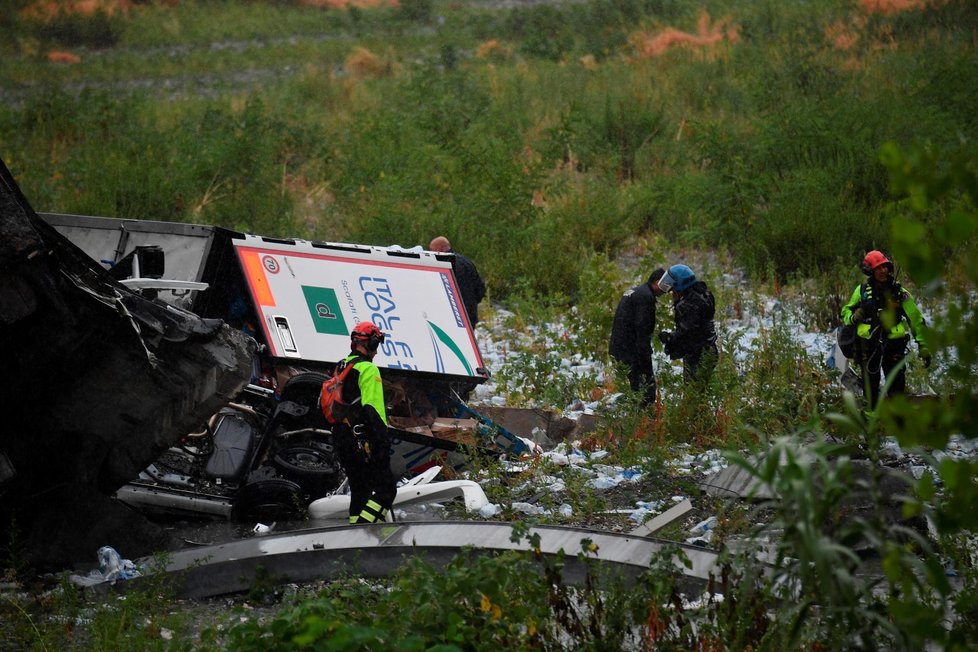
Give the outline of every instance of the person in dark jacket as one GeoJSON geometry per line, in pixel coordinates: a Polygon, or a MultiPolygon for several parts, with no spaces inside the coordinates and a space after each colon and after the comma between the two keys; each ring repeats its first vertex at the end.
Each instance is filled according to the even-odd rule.
{"type": "Polygon", "coordinates": [[[373,363],[379,344],[383,342],[384,336],[377,326],[370,322],[361,322],[351,332],[351,353],[340,363],[354,365],[344,383],[342,397],[344,403],[354,407],[350,418],[333,427],[333,440],[339,460],[349,481],[351,499],[349,511],[349,524],[373,523],[386,520],[397,493],[396,482],[390,467],[390,445],[382,381],[378,367],[373,363]]]}
{"type": "Polygon", "coordinates": [[[430,242],[429,250],[441,253],[450,253],[454,254],[453,270],[465,309],[473,330],[479,321],[478,312],[478,305],[486,294],[486,286],[474,263],[468,258],[452,249],[450,242],[445,236],[438,236],[430,242]]]}
{"type": "Polygon", "coordinates": [[[931,357],[923,333],[925,321],[911,294],[894,279],[894,264],[881,251],[873,250],[865,255],[861,269],[869,278],[855,288],[848,302],[841,310],[843,325],[856,327],[855,358],[861,369],[863,382],[870,408],[875,408],[880,396],[881,370],[885,378],[894,373],[889,390],[890,395],[905,392],[905,365],[900,364],[906,355],[911,334],[917,343],[919,354],[926,369],[931,365],[931,357]]]}
{"type": "Polygon", "coordinates": [[[697,280],[695,275],[687,265],[672,265],[657,284],[662,292],[671,291],[673,299],[675,331],[660,331],[659,338],[664,346],[666,354],[673,360],[682,359],[684,367],[684,380],[687,385],[694,381],[707,382],[711,376],[718,359],[717,337],[714,320],[715,308],[715,299],[704,282],[697,280]]]}
{"type": "Polygon", "coordinates": [[[615,312],[609,346],[609,356],[628,367],[628,378],[631,389],[642,394],[642,405],[654,404],[656,392],[656,382],[652,360],[652,339],[656,322],[656,297],[662,294],[656,284],[666,271],[662,267],[652,272],[647,282],[626,291],[621,298],[615,312]]]}

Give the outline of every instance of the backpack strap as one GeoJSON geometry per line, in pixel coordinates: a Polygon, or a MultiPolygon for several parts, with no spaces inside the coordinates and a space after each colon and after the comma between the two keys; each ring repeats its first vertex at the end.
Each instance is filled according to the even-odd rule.
{"type": "Polygon", "coordinates": [[[341,373],[347,366],[352,366],[358,363],[358,362],[366,359],[364,356],[358,353],[351,357],[345,358],[339,362],[334,370],[334,375],[341,373]]]}

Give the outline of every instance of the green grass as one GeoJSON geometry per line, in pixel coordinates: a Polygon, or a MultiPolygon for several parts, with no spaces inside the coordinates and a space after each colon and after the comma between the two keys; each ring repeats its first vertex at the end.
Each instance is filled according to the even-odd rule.
{"type": "MultiPolygon", "coordinates": [[[[579,356],[602,360],[616,298],[656,266],[680,258],[691,262],[717,295],[720,321],[763,311],[762,293],[802,307],[795,320],[826,331],[837,324],[839,305],[859,278],[855,265],[866,248],[892,248],[919,300],[949,307],[932,341],[948,367],[938,388],[945,397],[974,392],[974,214],[978,89],[973,3],[957,0],[899,14],[864,16],[852,2],[609,0],[510,10],[421,1],[383,10],[313,10],[288,2],[197,1],[169,9],[147,2],[122,19],[69,19],[87,47],[67,42],[64,30],[25,24],[7,4],[0,11],[0,91],[0,153],[36,210],[207,223],[268,235],[411,246],[444,232],[484,272],[493,302],[514,311],[509,328],[526,336],[510,365],[492,372],[512,403],[561,408],[574,399],[622,389],[621,379],[554,375],[554,368],[579,356]],[[635,56],[639,29],[651,36],[668,27],[695,33],[700,8],[737,29],[737,38],[710,49],[678,48],[650,60],[635,56]],[[77,65],[50,64],[47,51],[73,48],[83,60],[77,65]],[[749,286],[726,286],[721,274],[746,269],[749,286]],[[856,35],[850,49],[834,48],[831,34],[856,35]],[[477,55],[490,39],[500,43],[490,56],[477,55]]],[[[783,541],[781,575],[807,599],[765,618],[775,590],[742,559],[724,580],[738,607],[706,606],[697,631],[757,649],[785,649],[818,641],[845,647],[853,635],[910,650],[923,640],[968,640],[969,626],[960,618],[947,633],[935,625],[951,601],[931,550],[923,551],[924,567],[874,522],[821,531],[818,515],[831,513],[847,479],[823,462],[840,451],[813,447],[819,466],[750,469],[788,498],[774,514],[777,522],[794,528],[783,541]],[[874,537],[890,571],[888,602],[866,592],[842,546],[855,535],[874,537]],[[837,574],[830,581],[789,560],[806,559],[837,574]],[[830,603],[820,619],[807,610],[820,595],[830,603]],[[934,578],[933,590],[907,581],[916,576],[934,578]]],[[[660,364],[663,407],[653,420],[630,393],[600,415],[600,434],[621,443],[617,461],[647,463],[652,471],[678,446],[764,450],[771,436],[823,428],[851,444],[874,445],[883,426],[907,444],[943,445],[952,433],[974,434],[968,401],[944,398],[922,408],[893,400],[876,423],[845,404],[824,369],[789,338],[788,321],[778,316],[749,351],[738,352],[736,333],[721,341],[724,356],[703,395],[684,396],[679,366],[660,364]],[[847,415],[825,423],[819,416],[834,410],[847,415]]],[[[412,582],[429,580],[430,569],[413,566],[387,598],[344,587],[273,619],[282,646],[340,630],[349,642],[394,636],[408,647],[465,640],[532,646],[526,630],[492,620],[480,605],[423,602],[425,632],[381,631],[349,614],[404,610],[412,582]],[[485,632],[462,630],[487,619],[485,632]]],[[[965,562],[959,538],[974,530],[974,468],[947,461],[939,470],[946,498],[922,480],[907,508],[934,516],[946,552],[965,562]]],[[[595,631],[621,631],[673,617],[673,639],[656,641],[662,650],[702,646],[682,616],[648,608],[668,603],[672,580],[665,573],[642,588],[645,608],[628,612],[635,620],[597,622],[595,631]]],[[[119,638],[138,613],[108,604],[94,621],[100,647],[163,647],[156,624],[119,638]]],[[[2,613],[24,647],[61,648],[67,634],[9,603],[2,613]]],[[[530,599],[566,597],[552,584],[527,588],[509,608],[542,624],[554,642],[571,626],[530,599]]],[[[430,585],[476,591],[480,579],[455,566],[430,585]]],[[[600,511],[604,501],[574,478],[575,509],[600,511]]],[[[526,569],[510,561],[483,571],[502,586],[526,569]]],[[[213,636],[258,646],[258,624],[213,636]]],[[[501,482],[488,488],[497,503],[521,498],[501,482]]],[[[69,598],[52,611],[75,618],[84,608],[69,598]]],[[[911,388],[934,378],[911,366],[911,388]]],[[[974,609],[966,598],[954,597],[959,614],[974,609]]],[[[784,440],[782,450],[799,452],[798,441],[784,440]]]]}
{"type": "Polygon", "coordinates": [[[400,10],[316,10],[291,3],[184,2],[174,9],[142,4],[119,22],[119,39],[113,47],[81,51],[82,63],[71,66],[47,63],[42,54],[59,44],[37,37],[37,28],[18,21],[0,82],[23,101],[0,110],[1,156],[12,166],[28,196],[43,210],[218,223],[273,234],[412,245],[444,230],[479,262],[500,300],[525,287],[542,296],[560,288],[569,301],[578,295],[577,261],[598,251],[616,257],[634,235],[663,236],[675,243],[727,249],[758,278],[811,274],[855,257],[864,246],[886,246],[886,178],[875,154],[884,141],[951,143],[976,130],[968,88],[974,88],[974,53],[961,3],[860,22],[856,11],[840,3],[789,9],[764,4],[707,3],[711,23],[735,26],[739,37],[710,50],[675,48],[657,59],[635,59],[635,29],[653,34],[667,26],[695,33],[697,12],[670,2],[600,2],[514,10],[490,10],[428,2],[400,10]],[[95,89],[74,107],[65,99],[38,125],[38,98],[81,81],[95,89]],[[257,154],[254,185],[244,188],[230,159],[241,150],[257,154]],[[853,50],[835,50],[825,34],[836,23],[860,35],[853,50]],[[376,59],[372,74],[363,78],[347,64],[357,48],[367,48],[376,59]],[[120,100],[128,107],[97,133],[79,126],[101,121],[107,105],[120,100]],[[208,114],[262,127],[208,131],[208,114]],[[504,46],[499,56],[477,58],[479,45],[494,38],[504,46]],[[106,175],[102,166],[113,159],[139,174],[106,175]],[[144,198],[131,196],[134,178],[149,178],[144,198]],[[155,179],[150,167],[167,170],[167,179],[155,179]],[[579,63],[584,55],[594,56],[596,67],[579,63]],[[144,86],[172,88],[161,96],[144,86]]]}

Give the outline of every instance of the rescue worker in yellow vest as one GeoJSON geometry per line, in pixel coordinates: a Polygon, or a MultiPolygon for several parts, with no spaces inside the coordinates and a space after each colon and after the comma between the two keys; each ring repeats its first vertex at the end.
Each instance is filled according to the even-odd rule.
{"type": "Polygon", "coordinates": [[[905,390],[905,365],[900,365],[907,353],[907,346],[911,335],[917,343],[919,355],[926,369],[931,363],[931,356],[924,338],[924,319],[911,294],[894,279],[894,264],[881,251],[873,250],[865,255],[861,270],[870,278],[855,288],[848,302],[840,311],[844,325],[856,325],[856,362],[861,367],[862,378],[869,409],[875,409],[880,396],[881,370],[884,378],[897,369],[889,389],[889,394],[902,394],[905,390]]]}
{"type": "Polygon", "coordinates": [[[354,407],[348,423],[341,423],[333,427],[333,438],[339,460],[349,481],[351,500],[348,521],[353,524],[381,522],[386,520],[396,495],[396,481],[390,469],[390,445],[382,381],[379,369],[372,361],[385,337],[376,325],[370,322],[360,322],[351,332],[351,353],[344,361],[354,365],[342,388],[342,402],[354,407]]]}

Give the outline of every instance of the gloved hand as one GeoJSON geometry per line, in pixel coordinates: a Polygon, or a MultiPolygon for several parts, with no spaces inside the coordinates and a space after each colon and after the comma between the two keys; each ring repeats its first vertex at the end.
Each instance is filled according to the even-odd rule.
{"type": "Polygon", "coordinates": [[[866,319],[868,315],[866,310],[861,306],[855,309],[852,313],[851,318],[853,324],[860,324],[867,320],[866,319]]]}
{"type": "Polygon", "coordinates": [[[667,356],[672,360],[674,360],[682,358],[682,355],[680,355],[675,346],[671,342],[665,345],[664,350],[667,356]]]}
{"type": "Polygon", "coordinates": [[[672,342],[673,334],[669,331],[660,331],[658,335],[659,340],[663,345],[667,346],[672,342]]]}
{"type": "Polygon", "coordinates": [[[925,369],[930,368],[932,361],[932,356],[928,349],[924,348],[919,350],[919,356],[922,362],[925,369]]]}

